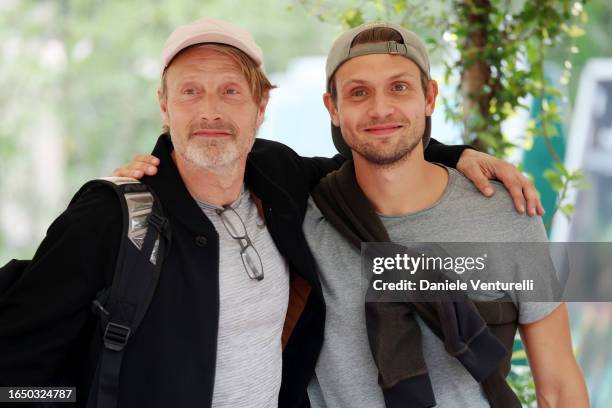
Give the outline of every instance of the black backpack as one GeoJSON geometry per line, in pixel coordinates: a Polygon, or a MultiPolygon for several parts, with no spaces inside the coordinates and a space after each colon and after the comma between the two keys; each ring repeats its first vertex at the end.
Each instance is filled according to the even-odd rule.
{"type": "MultiPolygon", "coordinates": [[[[169,223],[153,190],[135,179],[118,177],[111,177],[93,180],[85,184],[75,195],[69,205],[76,202],[89,189],[101,186],[112,189],[116,194],[122,210],[123,218],[122,234],[113,278],[112,285],[98,293],[92,301],[92,310],[99,318],[103,335],[102,344],[95,375],[89,393],[87,407],[117,407],[119,374],[125,347],[130,337],[138,328],[149,306],[158,281],[163,261],[169,249],[170,241],[169,223]]],[[[0,269],[0,296],[8,290],[19,278],[31,261],[13,259],[0,269]]]]}

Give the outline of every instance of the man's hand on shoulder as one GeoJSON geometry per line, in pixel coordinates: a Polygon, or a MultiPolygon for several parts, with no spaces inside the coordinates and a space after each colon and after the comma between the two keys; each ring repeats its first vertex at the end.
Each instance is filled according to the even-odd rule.
{"type": "Polygon", "coordinates": [[[112,175],[118,177],[129,177],[139,179],[145,175],[152,176],[157,173],[157,167],[160,163],[160,160],[155,156],[148,154],[139,154],[133,157],[131,162],[114,170],[112,175]]]}
{"type": "Polygon", "coordinates": [[[494,189],[489,181],[497,179],[502,182],[511,195],[516,209],[520,213],[525,213],[526,208],[528,215],[533,216],[537,214],[542,216],[545,212],[534,184],[514,166],[502,160],[496,158],[488,154],[471,149],[466,149],[462,154],[457,164],[456,168],[475,184],[482,194],[488,197],[494,194],[494,189]]]}

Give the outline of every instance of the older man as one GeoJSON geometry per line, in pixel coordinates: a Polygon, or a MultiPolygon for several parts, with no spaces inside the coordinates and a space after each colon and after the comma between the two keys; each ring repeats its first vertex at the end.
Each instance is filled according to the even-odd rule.
{"type": "MultiPolygon", "coordinates": [[[[164,48],[159,103],[169,134],[161,135],[153,152],[162,160],[158,176],[144,180],[156,193],[170,222],[171,242],[152,301],[140,326],[128,339],[120,369],[116,405],[124,407],[257,407],[298,406],[305,397],[305,388],[313,370],[322,339],[324,320],[324,306],[312,258],[300,230],[309,190],[326,173],[339,165],[331,160],[302,159],[284,145],[255,139],[255,134],[262,121],[271,85],[263,72],[263,55],[248,33],[220,20],[202,19],[173,31],[164,48]]],[[[0,384],[10,386],[77,385],[78,405],[106,406],[95,393],[104,374],[96,371],[102,336],[90,307],[98,292],[111,285],[121,239],[123,218],[113,193],[98,188],[87,192],[54,222],[21,279],[0,298],[0,384]]]]}
{"type": "MultiPolygon", "coordinates": [[[[120,369],[117,398],[110,406],[182,407],[203,406],[226,407],[297,407],[305,401],[307,384],[311,379],[323,338],[325,312],[322,289],[301,227],[310,190],[324,174],[339,167],[343,159],[303,159],[284,145],[254,138],[262,121],[271,85],[263,72],[263,55],[249,34],[220,20],[202,19],[174,31],[164,46],[159,103],[167,132],[161,135],[153,152],[161,161],[158,176],[143,179],[157,194],[171,225],[171,242],[151,304],[138,330],[130,335],[120,369]]],[[[117,256],[122,216],[113,196],[95,189],[73,204],[53,223],[26,273],[0,300],[0,384],[5,385],[45,385],[53,382],[57,373],[70,366],[78,382],[78,401],[96,407],[97,396],[88,392],[105,373],[96,372],[100,333],[90,312],[90,302],[99,291],[110,285],[117,256]]],[[[482,182],[484,168],[513,182],[510,188],[528,191],[532,211],[538,206],[534,190],[515,170],[494,159],[471,152],[459,162],[482,182]]],[[[428,148],[429,158],[454,166],[464,149],[435,144],[428,148]]]]}

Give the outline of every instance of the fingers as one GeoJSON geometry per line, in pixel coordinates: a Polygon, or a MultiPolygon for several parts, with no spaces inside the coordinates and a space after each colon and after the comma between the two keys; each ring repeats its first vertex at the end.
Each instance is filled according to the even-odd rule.
{"type": "Polygon", "coordinates": [[[517,178],[512,184],[508,185],[504,183],[510,194],[514,203],[515,208],[520,214],[524,214],[526,209],[525,208],[525,199],[522,188],[520,187],[520,183],[517,178]]]}
{"type": "Polygon", "coordinates": [[[156,174],[157,170],[157,167],[144,162],[137,162],[133,161],[126,166],[125,169],[128,170],[140,172],[147,175],[152,175],[156,174]]]}
{"type": "Polygon", "coordinates": [[[533,216],[540,212],[543,214],[543,209],[536,189],[532,182],[518,171],[514,166],[501,162],[504,164],[495,170],[496,176],[504,185],[510,194],[517,212],[533,216]]]}
{"type": "Polygon", "coordinates": [[[115,169],[112,176],[123,177],[130,177],[138,179],[142,178],[145,175],[155,175],[157,172],[157,165],[159,165],[159,159],[154,156],[146,154],[136,155],[132,162],[122,167],[115,169]]]}
{"type": "Polygon", "coordinates": [[[527,202],[527,212],[529,216],[535,216],[536,214],[542,216],[545,212],[543,207],[538,193],[534,185],[531,180],[524,176],[521,177],[522,186],[522,190],[527,202]]]}
{"type": "Polygon", "coordinates": [[[135,172],[142,174],[155,174],[152,172],[156,172],[156,167],[150,165],[146,163],[140,162],[130,162],[129,164],[121,168],[117,169],[121,172],[126,174],[130,174],[129,176],[135,172]]]}
{"type": "Polygon", "coordinates": [[[116,177],[127,177],[139,179],[143,177],[145,173],[141,170],[134,170],[127,167],[120,167],[122,168],[118,168],[113,171],[112,175],[116,177]]]}
{"type": "Polygon", "coordinates": [[[138,178],[142,177],[142,171],[138,171],[132,170],[129,167],[125,166],[127,167],[122,167],[118,168],[113,171],[112,176],[117,177],[134,177],[139,173],[140,173],[140,177],[135,177],[138,178]]]}
{"type": "Polygon", "coordinates": [[[508,163],[488,155],[467,150],[458,163],[457,168],[474,183],[477,188],[486,196],[492,195],[494,191],[488,179],[497,179],[502,182],[510,194],[517,212],[522,214],[526,213],[531,216],[538,215],[542,216],[545,212],[538,193],[533,183],[526,177],[514,166],[508,163]]]}
{"type": "Polygon", "coordinates": [[[136,155],[133,160],[128,166],[131,169],[135,171],[141,171],[147,175],[153,175],[157,173],[157,167],[160,162],[158,158],[152,155],[148,154],[142,154],[140,155],[136,155]]]}
{"type": "Polygon", "coordinates": [[[481,168],[477,164],[472,166],[467,166],[464,170],[464,174],[476,187],[481,193],[487,197],[493,196],[494,190],[489,180],[484,173],[481,168]]]}
{"type": "Polygon", "coordinates": [[[156,157],[152,155],[148,154],[140,154],[135,156],[134,157],[131,163],[140,162],[148,164],[155,166],[159,166],[159,159],[156,157]]]}

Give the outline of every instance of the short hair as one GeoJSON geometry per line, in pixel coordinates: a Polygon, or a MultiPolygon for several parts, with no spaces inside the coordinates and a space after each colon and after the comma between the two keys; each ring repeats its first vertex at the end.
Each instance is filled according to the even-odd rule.
{"type": "MultiPolygon", "coordinates": [[[[388,27],[372,27],[363,31],[356,36],[351,43],[351,47],[361,44],[395,41],[402,44],[404,43],[402,36],[398,31],[388,27]]],[[[428,86],[429,82],[428,75],[419,67],[421,87],[425,96],[428,96],[428,86]]],[[[335,72],[330,79],[330,92],[333,102],[336,103],[337,99],[337,89],[335,81],[335,72]]]]}
{"type": "MultiPolygon", "coordinates": [[[[162,74],[160,92],[163,99],[167,98],[167,88],[166,77],[168,68],[177,57],[181,54],[192,48],[199,47],[206,47],[212,49],[230,57],[233,61],[237,63],[245,77],[250,87],[251,94],[256,104],[260,104],[263,99],[268,97],[270,90],[276,88],[266,76],[262,69],[258,66],[252,58],[238,48],[229,45],[218,43],[202,43],[189,46],[180,51],[170,62],[164,70],[162,74]]],[[[169,127],[164,123],[163,128],[163,133],[169,133],[169,127]]]]}

